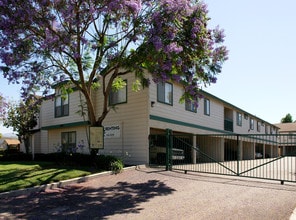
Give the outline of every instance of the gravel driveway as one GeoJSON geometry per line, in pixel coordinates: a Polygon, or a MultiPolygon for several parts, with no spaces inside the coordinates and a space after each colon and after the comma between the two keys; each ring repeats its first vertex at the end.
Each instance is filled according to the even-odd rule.
{"type": "Polygon", "coordinates": [[[278,182],[268,181],[193,173],[174,172],[148,168],[140,168],[136,169],[129,169],[118,175],[105,174],[81,183],[74,183],[58,188],[47,189],[42,191],[13,196],[8,194],[0,199],[0,219],[127,219],[187,219],[224,219],[288,219],[296,206],[296,184],[288,184],[282,185],[278,182]]]}

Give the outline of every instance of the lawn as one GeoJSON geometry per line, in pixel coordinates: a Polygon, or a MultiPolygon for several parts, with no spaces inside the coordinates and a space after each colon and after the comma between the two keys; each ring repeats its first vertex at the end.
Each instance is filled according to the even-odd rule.
{"type": "Polygon", "coordinates": [[[89,167],[81,167],[59,166],[54,163],[48,162],[29,162],[0,162],[0,193],[3,192],[20,189],[26,188],[59,181],[89,175],[95,171],[89,167]]]}

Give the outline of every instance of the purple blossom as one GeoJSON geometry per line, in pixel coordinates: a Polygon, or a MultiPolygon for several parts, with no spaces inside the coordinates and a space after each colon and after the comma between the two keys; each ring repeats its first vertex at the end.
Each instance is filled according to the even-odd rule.
{"type": "Polygon", "coordinates": [[[162,70],[165,71],[170,72],[172,69],[172,63],[169,61],[165,62],[162,66],[162,70]]]}
{"type": "Polygon", "coordinates": [[[215,43],[223,43],[224,41],[225,36],[224,31],[225,30],[220,30],[218,25],[213,31],[213,35],[215,40],[215,43]]]}
{"type": "Polygon", "coordinates": [[[152,73],[153,81],[158,82],[170,80],[183,83],[187,94],[194,100],[198,93],[199,83],[216,83],[216,74],[221,72],[222,64],[227,58],[228,50],[222,45],[225,37],[224,32],[217,27],[213,31],[207,28],[208,17],[207,5],[199,1],[194,3],[189,0],[162,0],[158,1],[142,0],[131,0],[83,1],[71,0],[67,1],[59,0],[24,1],[18,0],[12,1],[0,0],[0,12],[1,16],[0,23],[1,32],[0,41],[0,60],[6,68],[5,76],[10,82],[26,84],[22,94],[27,95],[34,89],[41,86],[48,87],[50,80],[58,81],[68,79],[69,61],[74,57],[72,68],[83,71],[73,75],[73,79],[79,80],[78,75],[89,75],[89,70],[99,74],[108,67],[114,65],[132,72],[134,71],[141,76],[142,68],[137,69],[136,65],[145,68],[152,73]],[[98,54],[97,63],[89,63],[94,69],[84,68],[85,63],[80,66],[79,58],[89,55],[94,58],[98,54]],[[139,47],[132,51],[130,46],[139,47]]]}
{"type": "Polygon", "coordinates": [[[217,77],[213,76],[211,76],[209,77],[210,83],[216,83],[217,81],[217,77]]]}
{"type": "Polygon", "coordinates": [[[176,74],[173,74],[172,77],[173,80],[177,82],[180,82],[181,80],[181,76],[176,74]]]}
{"type": "Polygon", "coordinates": [[[156,36],[151,39],[151,40],[156,50],[156,51],[160,51],[162,49],[163,45],[163,44],[160,37],[156,36]]]}
{"type": "Polygon", "coordinates": [[[165,46],[164,52],[169,54],[170,53],[174,53],[178,54],[183,51],[183,47],[182,46],[178,46],[176,42],[173,42],[169,44],[170,45],[165,46]]]}

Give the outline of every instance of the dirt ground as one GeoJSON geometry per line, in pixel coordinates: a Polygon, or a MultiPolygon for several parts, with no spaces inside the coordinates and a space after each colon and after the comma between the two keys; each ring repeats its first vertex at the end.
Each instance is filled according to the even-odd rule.
{"type": "Polygon", "coordinates": [[[105,174],[81,183],[74,183],[59,188],[55,188],[18,195],[8,194],[0,199],[0,219],[127,219],[187,219],[269,219],[289,219],[296,206],[296,184],[286,184],[282,185],[278,182],[258,180],[243,178],[192,173],[185,174],[181,172],[165,171],[160,169],[144,168],[126,170],[122,173],[117,175],[105,174]]]}

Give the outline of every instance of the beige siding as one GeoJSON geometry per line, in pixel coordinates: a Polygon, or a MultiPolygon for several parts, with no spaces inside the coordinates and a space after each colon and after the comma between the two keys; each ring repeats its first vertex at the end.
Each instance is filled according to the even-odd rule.
{"type": "Polygon", "coordinates": [[[55,118],[55,103],[54,98],[52,99],[47,100],[42,103],[41,112],[42,112],[41,117],[42,123],[42,127],[53,126],[65,124],[78,122],[82,122],[84,120],[81,116],[81,115],[77,113],[81,108],[80,107],[82,101],[83,103],[83,96],[80,96],[78,91],[74,91],[74,92],[69,94],[69,115],[67,116],[59,117],[55,118]]]}
{"type": "Polygon", "coordinates": [[[224,126],[224,118],[230,118],[233,122],[233,132],[241,134],[265,134],[265,126],[273,126],[258,118],[245,112],[240,110],[217,98],[213,98],[210,94],[209,96],[205,94],[201,100],[200,98],[199,106],[196,113],[185,110],[185,104],[178,103],[183,93],[183,88],[177,85],[173,85],[173,105],[168,105],[157,101],[157,85],[153,82],[150,87],[150,100],[155,102],[154,107],[150,109],[150,115],[157,116],[163,118],[166,122],[155,120],[150,120],[150,127],[161,129],[165,129],[168,128],[177,131],[196,134],[201,134],[221,132],[225,133],[224,126]],[[204,115],[204,99],[209,99],[210,103],[210,115],[204,115]],[[242,113],[242,126],[237,126],[237,112],[242,113]],[[250,131],[250,118],[254,119],[254,129],[250,131]],[[259,121],[260,131],[257,130],[257,123],[259,121]],[[170,119],[178,122],[169,123],[170,119]],[[248,115],[247,120],[243,115],[248,115]]]}
{"type": "Polygon", "coordinates": [[[49,130],[48,132],[48,136],[50,137],[48,140],[48,153],[51,153],[58,152],[61,146],[61,136],[62,132],[76,132],[76,146],[80,145],[78,144],[82,144],[85,146],[76,151],[79,153],[89,154],[88,144],[88,140],[85,129],[88,129],[84,126],[78,126],[80,127],[75,127],[61,129],[57,129],[49,130]]]}
{"type": "MultiPolygon", "coordinates": [[[[98,151],[100,152],[98,153],[118,156],[124,159],[125,163],[131,164],[148,163],[148,138],[149,132],[148,123],[149,113],[148,115],[149,105],[149,91],[147,88],[138,92],[132,91],[132,83],[135,79],[134,77],[130,76],[123,79],[127,79],[127,103],[119,104],[115,106],[115,111],[111,110],[103,122],[103,126],[119,125],[121,132],[120,137],[112,138],[105,138],[104,143],[104,149],[98,151]]],[[[77,143],[83,141],[87,147],[88,146],[88,142],[84,126],[63,128],[58,125],[69,124],[84,121],[77,113],[80,102],[79,92],[75,92],[70,94],[69,102],[70,106],[70,111],[69,116],[57,118],[54,118],[54,99],[50,100],[44,101],[42,107],[42,127],[49,127],[48,134],[48,143],[43,143],[48,147],[43,147],[42,151],[47,153],[56,152],[61,143],[61,132],[76,131],[77,139],[77,143]]],[[[93,96],[97,115],[100,115],[100,110],[102,110],[102,99],[101,90],[99,89],[93,96]]],[[[89,153],[89,151],[84,150],[83,153],[89,153]]]]}
{"type": "Polygon", "coordinates": [[[35,153],[48,153],[50,152],[48,148],[48,139],[49,139],[48,135],[48,131],[46,130],[41,130],[40,133],[40,137],[39,146],[38,143],[36,143],[35,148],[35,153]]]}
{"type": "MultiPolygon", "coordinates": [[[[125,78],[127,81],[127,103],[119,104],[115,106],[115,111],[111,110],[103,122],[103,126],[107,127],[116,125],[120,127],[120,135],[116,137],[110,138],[105,137],[104,142],[104,148],[99,151],[100,154],[114,155],[120,157],[128,164],[141,164],[149,162],[149,145],[148,138],[151,128],[162,129],[171,129],[175,132],[182,132],[194,134],[210,134],[224,132],[224,121],[225,117],[230,118],[233,122],[234,133],[260,133],[265,134],[265,127],[262,126],[260,119],[250,115],[245,120],[244,116],[245,112],[223,101],[208,94],[204,97],[210,100],[210,116],[204,114],[204,99],[201,99],[196,113],[185,110],[185,104],[178,103],[183,91],[182,87],[178,85],[173,85],[173,105],[164,104],[157,101],[157,87],[155,83],[151,81],[150,87],[138,92],[132,91],[132,84],[135,79],[131,73],[125,78]],[[242,112],[242,126],[237,126],[236,121],[236,111],[242,112]],[[254,130],[249,131],[249,123],[250,117],[254,118],[254,130]],[[257,120],[260,120],[261,131],[257,132],[257,120]],[[151,102],[155,105],[151,108],[151,102]],[[161,118],[156,121],[155,117],[161,118]],[[150,120],[150,116],[154,118],[150,120]]],[[[41,127],[48,129],[41,132],[41,143],[40,152],[45,153],[56,152],[61,143],[61,132],[76,131],[77,138],[76,143],[79,144],[84,143],[85,147],[81,153],[89,153],[88,148],[88,135],[85,126],[62,127],[61,125],[85,121],[77,112],[81,102],[79,92],[77,91],[70,94],[69,101],[69,116],[54,118],[54,99],[47,100],[42,103],[40,118],[41,127]]],[[[101,88],[92,95],[95,105],[96,115],[99,116],[102,109],[102,93],[101,88]]],[[[264,122],[265,126],[272,126],[264,122]]],[[[247,151],[246,154],[251,154],[247,151]]],[[[222,155],[216,155],[217,157],[222,155]]]]}
{"type": "MultiPolygon", "coordinates": [[[[127,103],[120,104],[116,105],[116,110],[111,110],[104,121],[103,126],[119,125],[121,129],[121,134],[119,138],[105,138],[104,143],[105,149],[100,151],[101,153],[115,155],[120,157],[127,163],[131,164],[148,163],[148,137],[149,133],[148,122],[149,115],[148,113],[149,105],[149,89],[146,88],[138,92],[132,91],[132,84],[135,79],[131,76],[123,79],[127,79],[127,103]]],[[[102,103],[101,99],[98,103],[102,103]]],[[[97,108],[99,109],[99,105],[97,108]]]]}
{"type": "MultiPolygon", "coordinates": [[[[175,85],[173,87],[173,106],[157,102],[157,85],[153,82],[150,87],[151,101],[155,101],[155,105],[151,110],[150,114],[161,117],[178,121],[184,123],[191,124],[198,127],[199,126],[210,128],[218,130],[222,130],[224,121],[223,120],[223,106],[214,100],[210,100],[210,116],[204,114],[204,99],[201,99],[196,113],[185,110],[185,104],[179,102],[181,95],[182,97],[183,92],[182,88],[175,85]]],[[[196,134],[208,132],[199,128],[196,128],[168,123],[151,120],[150,125],[151,127],[164,129],[169,128],[175,131],[180,131],[192,133],[196,134]]],[[[213,133],[213,131],[210,132],[213,133]]]]}

